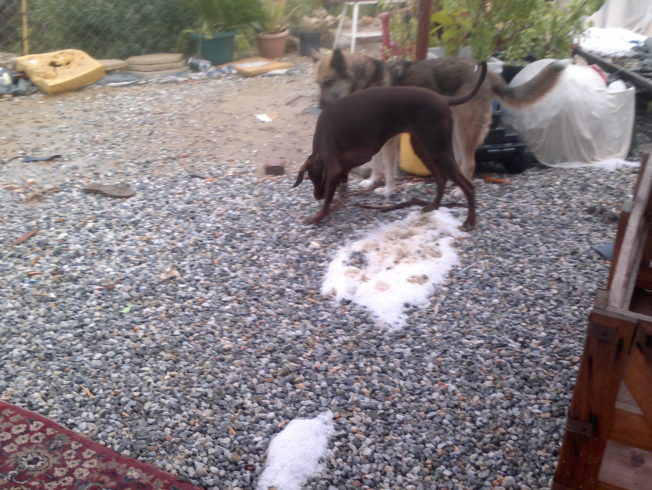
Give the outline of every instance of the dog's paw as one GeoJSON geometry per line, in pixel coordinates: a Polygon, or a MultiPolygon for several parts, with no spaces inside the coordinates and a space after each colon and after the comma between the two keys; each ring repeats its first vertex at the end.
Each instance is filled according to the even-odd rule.
{"type": "Polygon", "coordinates": [[[365,190],[372,188],[375,185],[376,181],[372,179],[365,179],[361,181],[360,180],[359,187],[360,187],[365,190]]]}
{"type": "Polygon", "coordinates": [[[459,229],[464,232],[468,232],[474,229],[475,227],[475,223],[471,223],[467,220],[461,225],[459,229]]]}
{"type": "Polygon", "coordinates": [[[303,224],[308,225],[316,225],[318,224],[320,219],[319,217],[315,215],[304,219],[302,220],[303,224]]]}
{"type": "Polygon", "coordinates": [[[379,187],[374,190],[375,193],[384,196],[382,197],[388,198],[394,194],[394,189],[389,187],[379,187]]]}

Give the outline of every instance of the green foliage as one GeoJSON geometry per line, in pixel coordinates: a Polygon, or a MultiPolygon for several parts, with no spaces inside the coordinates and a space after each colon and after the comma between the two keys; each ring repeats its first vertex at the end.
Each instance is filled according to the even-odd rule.
{"type": "Polygon", "coordinates": [[[289,21],[294,9],[292,11],[288,10],[288,0],[260,0],[261,10],[261,14],[258,21],[255,24],[256,29],[260,32],[271,34],[278,33],[285,31],[289,25],[289,21]]]}
{"type": "Polygon", "coordinates": [[[217,32],[230,31],[244,25],[250,24],[258,19],[262,14],[261,5],[258,0],[184,0],[184,3],[195,13],[197,21],[196,26],[192,31],[205,37],[211,37],[217,32]]]}
{"type": "Polygon", "coordinates": [[[437,44],[445,48],[448,55],[456,55],[460,49],[468,44],[473,27],[472,21],[469,12],[465,7],[457,6],[451,3],[450,7],[443,9],[432,14],[431,18],[431,22],[434,26],[431,31],[431,39],[438,39],[437,44]]]}
{"type": "Polygon", "coordinates": [[[435,25],[431,33],[431,44],[446,47],[448,53],[455,54],[462,46],[469,45],[475,58],[486,59],[499,51],[504,61],[519,62],[530,55],[538,59],[546,57],[561,58],[570,56],[573,40],[585,30],[585,18],[596,11],[603,5],[605,0],[570,0],[560,5],[548,0],[440,0],[439,5],[440,9],[432,15],[432,20],[435,25]]]}
{"type": "Polygon", "coordinates": [[[389,26],[390,39],[392,44],[392,48],[385,48],[388,59],[415,59],[418,24],[418,19],[416,13],[416,9],[404,9],[390,13],[389,26]]]}
{"type": "Polygon", "coordinates": [[[0,52],[11,52],[17,54],[22,53],[21,44],[21,8],[19,0],[0,0],[0,52]]]}
{"type": "Polygon", "coordinates": [[[149,0],[145,2],[135,2],[131,0],[65,0],[30,0],[29,5],[30,43],[32,53],[44,52],[70,48],[81,49],[96,58],[125,58],[130,56],[155,52],[167,52],[174,49],[178,33],[192,21],[192,15],[184,5],[177,0],[149,0]]]}
{"type": "Polygon", "coordinates": [[[541,59],[546,57],[559,58],[569,57],[572,50],[572,45],[586,28],[586,17],[597,11],[603,5],[605,0],[571,0],[557,8],[552,2],[540,2],[536,15],[531,15],[519,31],[513,31],[514,36],[518,36],[518,42],[505,43],[501,50],[505,59],[510,60],[521,60],[530,55],[537,59],[541,59]]]}
{"type": "Polygon", "coordinates": [[[389,13],[389,35],[391,43],[391,48],[383,47],[386,57],[391,60],[398,59],[414,59],[416,54],[416,45],[418,25],[418,4],[417,0],[404,0],[399,6],[391,0],[379,0],[378,5],[378,10],[389,13]]]}

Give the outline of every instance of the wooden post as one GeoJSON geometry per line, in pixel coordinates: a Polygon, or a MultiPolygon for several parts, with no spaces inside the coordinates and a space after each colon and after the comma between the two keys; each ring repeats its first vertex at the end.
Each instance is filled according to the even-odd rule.
{"type": "Polygon", "coordinates": [[[415,60],[423,60],[426,58],[430,32],[430,26],[431,8],[432,0],[419,0],[418,23],[416,53],[415,60]]]}
{"type": "Polygon", "coordinates": [[[23,55],[28,55],[30,50],[29,43],[29,30],[28,21],[27,4],[27,0],[22,0],[21,5],[22,29],[23,55]]]}
{"type": "Polygon", "coordinates": [[[617,395],[620,384],[627,366],[629,353],[635,336],[637,321],[625,316],[598,309],[594,309],[590,316],[586,342],[573,397],[569,411],[564,439],[555,475],[553,488],[592,489],[597,488],[598,475],[608,436],[613,423],[617,395]]]}

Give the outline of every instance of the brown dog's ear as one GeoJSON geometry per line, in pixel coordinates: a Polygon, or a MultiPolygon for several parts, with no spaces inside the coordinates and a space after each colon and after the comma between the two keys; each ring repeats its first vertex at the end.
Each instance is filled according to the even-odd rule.
{"type": "Polygon", "coordinates": [[[345,58],[342,52],[338,47],[332,53],[330,65],[337,73],[341,78],[348,78],[347,71],[347,67],[345,58]]]}
{"type": "Polygon", "coordinates": [[[299,169],[296,180],[292,187],[293,188],[297,187],[303,180],[305,173],[310,165],[312,161],[312,155],[310,155],[299,169]]]}
{"type": "Polygon", "coordinates": [[[293,188],[297,187],[303,181],[304,175],[306,170],[302,168],[302,169],[299,170],[297,177],[292,187],[293,188]]]}

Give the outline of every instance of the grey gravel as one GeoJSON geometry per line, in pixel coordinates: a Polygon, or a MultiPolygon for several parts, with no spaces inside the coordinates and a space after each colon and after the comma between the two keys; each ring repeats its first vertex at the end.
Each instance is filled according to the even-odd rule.
{"type": "MultiPolygon", "coordinates": [[[[377,196],[356,196],[319,227],[306,227],[300,221],[318,208],[307,183],[292,191],[293,171],[282,177],[262,177],[262,154],[274,154],[273,143],[247,143],[247,132],[229,132],[229,120],[219,108],[230,97],[266,82],[271,89],[296,83],[308,96],[294,106],[300,128],[283,143],[297,146],[289,157],[295,170],[309,147],[314,115],[299,113],[312,103],[311,66],[300,59],[296,73],[262,81],[237,78],[87,90],[57,99],[38,95],[0,102],[0,110],[46,104],[60,117],[29,123],[34,135],[16,131],[1,141],[24,154],[63,153],[63,162],[21,169],[19,160],[0,166],[0,277],[0,327],[1,399],[40,413],[115,450],[206,488],[252,488],[262,471],[269,440],[291,420],[333,410],[336,432],[324,470],[305,487],[310,489],[381,488],[547,488],[551,482],[595,291],[606,284],[609,265],[593,248],[614,240],[618,210],[632,190],[637,169],[626,168],[613,172],[591,169],[555,170],[536,168],[509,177],[511,186],[477,182],[479,227],[458,243],[461,262],[425,309],[409,308],[407,327],[393,333],[376,326],[368,313],[353,304],[335,304],[318,293],[326,266],[342,243],[383,220],[402,218],[407,209],[386,215],[354,206],[357,201],[383,202],[377,196]],[[128,181],[138,192],[123,201],[84,193],[83,186],[98,179],[128,181]],[[42,187],[56,183],[59,190],[29,201],[20,185],[42,187]],[[211,107],[210,133],[200,131],[207,106],[211,107]],[[38,233],[17,246],[10,243],[33,228],[38,233]],[[175,140],[165,125],[180,128],[175,140]],[[172,269],[179,274],[162,279],[172,269]]],[[[429,183],[402,185],[402,195],[427,192],[429,183]]],[[[259,127],[248,112],[242,116],[253,129],[259,127]]]]}

